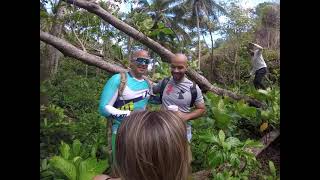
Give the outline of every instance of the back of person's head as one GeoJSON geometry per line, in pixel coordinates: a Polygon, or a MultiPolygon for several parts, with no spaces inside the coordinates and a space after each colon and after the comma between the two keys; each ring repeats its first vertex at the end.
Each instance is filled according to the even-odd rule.
{"type": "Polygon", "coordinates": [[[186,125],[179,117],[170,111],[141,111],[139,112],[135,112],[123,120],[118,130],[116,140],[116,168],[118,174],[122,180],[186,180],[188,175],[188,159],[187,148],[186,125]]]}

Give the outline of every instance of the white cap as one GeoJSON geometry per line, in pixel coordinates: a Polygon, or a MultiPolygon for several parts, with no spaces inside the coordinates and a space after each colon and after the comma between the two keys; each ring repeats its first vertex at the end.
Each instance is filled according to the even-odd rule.
{"type": "Polygon", "coordinates": [[[179,110],[178,106],[174,105],[169,105],[168,108],[168,110],[173,111],[178,111],[179,110]]]}

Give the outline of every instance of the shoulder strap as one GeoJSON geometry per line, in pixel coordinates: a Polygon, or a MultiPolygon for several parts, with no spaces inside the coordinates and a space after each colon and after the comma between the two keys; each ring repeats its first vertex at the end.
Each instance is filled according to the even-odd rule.
{"type": "Polygon", "coordinates": [[[170,77],[165,77],[167,78],[164,78],[161,84],[160,89],[160,100],[162,104],[162,98],[163,92],[170,79],[170,77]]]}
{"type": "Polygon", "coordinates": [[[125,88],[127,80],[126,72],[121,72],[120,75],[120,84],[118,93],[118,97],[122,96],[124,88],[125,88]]]}
{"type": "Polygon", "coordinates": [[[149,93],[151,93],[152,87],[152,82],[147,76],[143,76],[144,80],[147,82],[149,90],[149,93]]]}
{"type": "Polygon", "coordinates": [[[196,99],[197,97],[197,93],[196,84],[197,83],[193,82],[193,86],[190,87],[191,97],[190,107],[193,107],[196,99]]]}

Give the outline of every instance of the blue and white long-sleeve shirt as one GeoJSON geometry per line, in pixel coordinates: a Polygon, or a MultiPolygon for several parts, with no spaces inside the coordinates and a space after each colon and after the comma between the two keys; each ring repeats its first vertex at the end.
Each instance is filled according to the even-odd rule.
{"type": "Polygon", "coordinates": [[[112,131],[115,133],[121,122],[123,118],[129,115],[131,111],[141,110],[145,110],[149,97],[150,97],[149,92],[149,86],[146,80],[142,79],[140,80],[133,77],[130,73],[126,72],[127,82],[121,97],[118,96],[118,91],[120,84],[120,74],[115,74],[109,79],[104,87],[102,92],[99,106],[99,110],[102,115],[106,117],[111,117],[116,121],[113,125],[112,131]]]}

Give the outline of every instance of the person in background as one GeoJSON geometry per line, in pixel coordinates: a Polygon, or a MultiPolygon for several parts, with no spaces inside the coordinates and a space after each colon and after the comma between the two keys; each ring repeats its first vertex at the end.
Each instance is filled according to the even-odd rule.
{"type": "Polygon", "coordinates": [[[265,85],[263,83],[263,79],[265,76],[267,72],[267,66],[262,55],[262,51],[263,49],[260,45],[253,43],[249,43],[248,51],[251,57],[251,61],[252,69],[250,73],[251,77],[253,75],[255,75],[254,80],[253,82],[256,89],[266,89],[265,85]]]}

